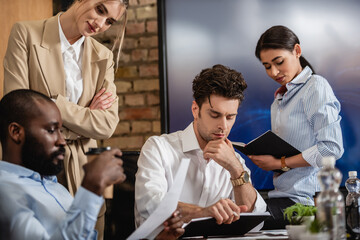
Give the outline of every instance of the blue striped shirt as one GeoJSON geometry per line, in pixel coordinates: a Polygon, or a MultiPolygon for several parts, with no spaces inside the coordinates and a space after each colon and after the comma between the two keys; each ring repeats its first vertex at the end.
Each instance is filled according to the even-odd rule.
{"type": "Polygon", "coordinates": [[[342,135],[340,124],[341,117],[339,114],[341,107],[330,86],[326,79],[318,75],[312,74],[310,67],[305,67],[301,73],[290,82],[286,84],[287,92],[283,95],[278,93],[271,107],[271,130],[302,152],[302,157],[312,166],[296,168],[277,176],[275,174],[273,181],[275,189],[269,192],[269,198],[288,197],[294,201],[306,204],[314,205],[313,198],[315,192],[320,191],[320,186],[317,180],[317,174],[322,166],[321,160],[325,156],[333,156],[338,160],[344,153],[342,135]]]}

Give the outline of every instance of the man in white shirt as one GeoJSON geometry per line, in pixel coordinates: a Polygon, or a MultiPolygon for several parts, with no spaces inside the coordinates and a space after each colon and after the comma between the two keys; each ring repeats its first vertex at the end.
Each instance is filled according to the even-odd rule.
{"type": "Polygon", "coordinates": [[[137,227],[143,223],[156,208],[172,185],[176,173],[182,159],[187,157],[191,160],[178,206],[185,223],[194,218],[214,216],[218,224],[234,222],[239,219],[240,212],[265,212],[266,208],[265,202],[251,184],[250,171],[246,166],[244,161],[239,154],[234,151],[231,143],[227,138],[235,121],[238,108],[244,97],[243,92],[247,86],[241,73],[221,65],[216,65],[211,68],[202,70],[200,74],[196,76],[193,82],[193,94],[194,100],[191,107],[194,120],[184,131],[150,137],[142,148],[138,163],[138,171],[136,175],[135,192],[135,215],[137,227]]]}

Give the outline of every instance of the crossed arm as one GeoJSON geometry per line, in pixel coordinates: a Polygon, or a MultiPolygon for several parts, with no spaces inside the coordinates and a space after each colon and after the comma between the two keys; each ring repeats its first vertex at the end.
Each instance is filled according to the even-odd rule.
{"type": "MultiPolygon", "coordinates": [[[[30,89],[38,91],[51,97],[57,96],[55,102],[60,110],[63,121],[64,128],[64,137],[67,139],[75,139],[80,136],[97,139],[105,139],[110,137],[114,131],[119,120],[118,115],[118,108],[116,92],[116,88],[114,81],[113,54],[109,51],[105,62],[99,63],[98,67],[100,70],[98,76],[92,76],[89,82],[87,78],[86,84],[91,86],[94,96],[86,92],[89,99],[84,99],[88,102],[83,106],[68,101],[65,96],[58,94],[59,89],[52,89],[48,83],[52,81],[58,81],[54,78],[45,79],[41,67],[35,57],[36,53],[33,46],[38,46],[39,44],[35,38],[30,38],[29,32],[41,36],[42,32],[37,33],[38,29],[35,30],[27,25],[22,23],[16,23],[12,29],[9,39],[7,52],[4,59],[4,94],[16,89],[30,89]]],[[[52,74],[56,75],[63,70],[57,68],[60,66],[47,66],[48,68],[58,70],[52,74]]],[[[60,78],[61,82],[66,80],[60,78]]],[[[56,50],[55,46],[51,46],[56,50]]]]}

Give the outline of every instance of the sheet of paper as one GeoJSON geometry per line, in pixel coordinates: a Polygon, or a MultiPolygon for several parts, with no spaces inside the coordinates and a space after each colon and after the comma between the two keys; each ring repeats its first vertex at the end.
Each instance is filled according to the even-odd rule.
{"type": "Polygon", "coordinates": [[[183,158],[180,165],[175,177],[172,185],[162,201],[152,214],[149,217],[139,228],[128,237],[128,240],[145,239],[143,238],[150,239],[154,239],[156,235],[158,235],[163,229],[163,222],[169,218],[176,209],[180,196],[187,172],[190,161],[191,159],[183,158]]]}

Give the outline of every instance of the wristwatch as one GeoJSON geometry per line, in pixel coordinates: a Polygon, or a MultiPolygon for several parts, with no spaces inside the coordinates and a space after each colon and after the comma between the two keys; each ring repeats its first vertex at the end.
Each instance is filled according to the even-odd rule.
{"type": "Polygon", "coordinates": [[[287,157],[283,156],[281,158],[281,170],[285,172],[289,171],[291,169],[286,165],[285,160],[285,158],[287,157]]]}
{"type": "Polygon", "coordinates": [[[239,178],[235,179],[230,179],[233,186],[233,187],[238,186],[240,186],[246,183],[249,183],[250,182],[250,178],[248,173],[247,171],[243,171],[240,176],[239,178]]]}

